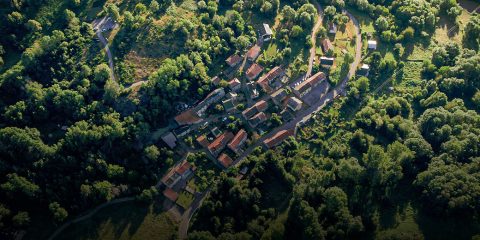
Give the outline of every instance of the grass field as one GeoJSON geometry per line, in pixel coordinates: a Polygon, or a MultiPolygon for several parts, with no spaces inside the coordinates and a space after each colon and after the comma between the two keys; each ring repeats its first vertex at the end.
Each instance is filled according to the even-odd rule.
{"type": "Polygon", "coordinates": [[[180,193],[177,201],[175,202],[179,205],[185,209],[187,209],[193,201],[194,200],[194,196],[192,194],[185,191],[184,191],[180,193]]]}
{"type": "Polygon", "coordinates": [[[69,227],[55,239],[82,240],[132,240],[136,239],[140,240],[149,239],[176,239],[177,228],[176,223],[168,213],[162,211],[160,205],[154,204],[150,205],[142,203],[131,202],[110,206],[100,211],[90,219],[80,222],[69,227]]]}
{"type": "Polygon", "coordinates": [[[354,56],[355,56],[355,50],[354,46],[353,37],[355,33],[355,28],[352,21],[349,21],[344,28],[339,27],[337,32],[334,37],[330,37],[330,39],[335,48],[334,49],[334,55],[336,56],[334,65],[330,70],[330,79],[334,85],[335,84],[341,81],[340,80],[346,76],[348,72],[348,67],[343,66],[344,62],[344,57],[347,52],[354,56]]]}

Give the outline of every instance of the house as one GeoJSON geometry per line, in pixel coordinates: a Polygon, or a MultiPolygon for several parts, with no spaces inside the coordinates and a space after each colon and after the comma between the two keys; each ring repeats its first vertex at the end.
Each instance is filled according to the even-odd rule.
{"type": "Polygon", "coordinates": [[[249,123],[252,128],[253,128],[266,121],[267,119],[267,117],[265,113],[263,112],[259,112],[251,118],[250,118],[248,123],[249,123]]]}
{"type": "Polygon", "coordinates": [[[235,104],[234,100],[230,98],[231,99],[229,99],[222,101],[222,105],[223,105],[225,111],[230,112],[234,110],[235,108],[235,104]]]}
{"type": "Polygon", "coordinates": [[[208,94],[206,98],[199,103],[193,108],[183,112],[174,118],[178,125],[184,125],[193,124],[197,123],[201,121],[201,118],[204,114],[207,108],[212,104],[218,101],[225,96],[225,92],[223,88],[218,88],[208,94]]]}
{"type": "Polygon", "coordinates": [[[297,111],[301,109],[302,105],[302,101],[295,97],[291,97],[288,101],[287,106],[288,107],[293,111],[297,111]]]}
{"type": "Polygon", "coordinates": [[[199,136],[196,140],[202,147],[207,148],[210,143],[207,139],[205,135],[200,135],[202,136],[199,136]]]}
{"type": "Polygon", "coordinates": [[[177,165],[170,170],[162,179],[162,183],[168,187],[168,188],[172,188],[178,181],[182,180],[186,180],[191,176],[192,176],[196,168],[190,164],[190,163],[185,160],[183,162],[177,165]]]}
{"type": "Polygon", "coordinates": [[[271,97],[274,103],[278,105],[281,105],[284,99],[285,100],[287,97],[287,91],[284,89],[280,89],[272,94],[271,97]]]}
{"type": "Polygon", "coordinates": [[[235,92],[239,90],[241,88],[241,84],[240,80],[237,79],[239,78],[236,78],[232,79],[232,80],[228,82],[229,86],[230,89],[235,92]]]}
{"type": "Polygon", "coordinates": [[[186,135],[192,131],[190,127],[188,126],[181,126],[181,127],[174,129],[173,132],[177,138],[180,138],[186,135]]]}
{"type": "Polygon", "coordinates": [[[331,34],[335,34],[337,31],[337,26],[334,22],[330,22],[329,25],[329,33],[331,34]]]}
{"type": "Polygon", "coordinates": [[[176,145],[177,138],[176,138],[172,132],[168,132],[168,133],[162,136],[161,138],[169,147],[173,149],[176,145]]]}
{"type": "Polygon", "coordinates": [[[225,132],[219,136],[210,144],[209,144],[207,148],[211,154],[215,156],[219,154],[225,147],[230,140],[234,137],[233,133],[229,132],[225,132]]]}
{"type": "Polygon", "coordinates": [[[291,136],[294,136],[294,130],[284,130],[277,132],[275,135],[270,138],[266,139],[263,143],[264,143],[265,147],[269,149],[274,147],[280,144],[286,139],[291,136]]]}
{"type": "Polygon", "coordinates": [[[320,57],[320,64],[322,67],[329,68],[333,66],[335,58],[331,57],[320,57]]]}
{"type": "Polygon", "coordinates": [[[255,63],[250,66],[250,68],[246,71],[246,75],[247,79],[252,80],[256,79],[263,70],[264,68],[261,66],[255,63]]]}
{"type": "Polygon", "coordinates": [[[234,54],[232,55],[226,59],[226,63],[231,67],[235,67],[236,66],[242,61],[242,57],[238,56],[240,55],[234,54]]]}
{"type": "Polygon", "coordinates": [[[230,167],[233,163],[233,162],[232,158],[227,155],[228,154],[223,153],[217,158],[219,159],[217,159],[222,166],[226,169],[230,167]]]}
{"type": "Polygon", "coordinates": [[[326,56],[329,51],[333,51],[334,49],[334,47],[330,40],[327,38],[326,38],[321,41],[321,46],[323,51],[326,56]]]}
{"type": "Polygon", "coordinates": [[[211,79],[211,83],[215,85],[216,86],[218,86],[221,80],[218,76],[216,76],[211,79]]]}
{"type": "Polygon", "coordinates": [[[256,45],[253,46],[253,47],[248,50],[247,55],[247,59],[252,62],[256,60],[259,55],[261,51],[261,50],[260,46],[256,45]]]}
{"type": "Polygon", "coordinates": [[[261,30],[261,37],[263,41],[269,41],[272,37],[273,33],[269,25],[265,23],[263,23],[263,28],[261,30]]]}
{"type": "Polygon", "coordinates": [[[293,92],[300,98],[304,96],[311,91],[311,89],[315,87],[320,83],[326,79],[326,77],[325,73],[321,72],[319,72],[317,73],[301,83],[294,87],[293,92]]]}
{"type": "Polygon", "coordinates": [[[368,40],[368,49],[371,50],[375,50],[377,47],[377,41],[373,40],[368,40]]]}
{"type": "Polygon", "coordinates": [[[168,199],[173,202],[177,202],[176,201],[178,198],[178,193],[174,191],[174,190],[170,188],[166,188],[163,192],[163,195],[168,199]]]}
{"type": "Polygon", "coordinates": [[[268,93],[269,92],[273,89],[270,88],[272,87],[271,85],[274,80],[285,75],[285,72],[281,67],[277,66],[273,68],[267,73],[258,79],[257,84],[261,86],[264,91],[268,93]]]}
{"type": "Polygon", "coordinates": [[[368,64],[362,64],[362,65],[358,71],[357,72],[358,75],[363,76],[368,76],[369,72],[370,69],[368,64]]]}
{"type": "Polygon", "coordinates": [[[268,107],[268,103],[264,100],[260,100],[251,107],[247,109],[245,109],[242,113],[245,119],[249,119],[254,115],[260,112],[261,112],[265,111],[268,107]]]}
{"type": "Polygon", "coordinates": [[[232,140],[228,145],[228,148],[232,150],[234,152],[238,154],[238,153],[240,149],[245,143],[248,137],[248,136],[247,132],[243,129],[242,129],[240,130],[239,130],[232,140]]]}

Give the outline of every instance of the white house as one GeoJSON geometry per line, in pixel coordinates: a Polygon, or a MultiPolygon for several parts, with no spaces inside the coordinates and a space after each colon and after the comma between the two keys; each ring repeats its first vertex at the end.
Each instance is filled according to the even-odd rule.
{"type": "Polygon", "coordinates": [[[373,40],[368,40],[368,49],[370,49],[375,50],[377,47],[377,41],[373,40]]]}

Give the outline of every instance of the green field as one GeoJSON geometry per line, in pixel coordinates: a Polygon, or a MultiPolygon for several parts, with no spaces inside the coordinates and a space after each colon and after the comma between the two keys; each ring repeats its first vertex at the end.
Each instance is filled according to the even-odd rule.
{"type": "Polygon", "coordinates": [[[175,202],[179,205],[185,209],[187,209],[193,201],[194,200],[194,196],[191,193],[184,191],[180,193],[177,201],[175,202]]]}
{"type": "Polygon", "coordinates": [[[143,203],[129,202],[110,206],[100,211],[91,218],[76,224],[72,225],[64,230],[56,239],[81,240],[112,240],[116,239],[127,240],[132,240],[136,239],[140,240],[149,239],[176,239],[177,228],[176,223],[168,213],[162,211],[160,204],[156,204],[148,205],[143,203]]]}

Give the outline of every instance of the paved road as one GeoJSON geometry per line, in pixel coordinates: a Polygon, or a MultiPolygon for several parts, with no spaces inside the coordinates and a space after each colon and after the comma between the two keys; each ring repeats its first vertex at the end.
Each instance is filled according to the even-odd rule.
{"type": "Polygon", "coordinates": [[[196,211],[201,205],[204,200],[208,195],[210,191],[210,188],[202,193],[197,196],[196,196],[194,200],[190,206],[184,213],[181,220],[179,227],[178,238],[181,239],[186,239],[187,237],[190,220],[196,211]]]}
{"type": "Polygon", "coordinates": [[[309,63],[307,72],[305,76],[305,78],[309,77],[311,74],[313,67],[315,57],[316,53],[316,35],[322,24],[323,15],[323,11],[321,7],[317,1],[313,1],[313,3],[317,10],[318,14],[316,22],[312,30],[311,34],[311,38],[312,46],[310,50],[309,63]]]}
{"type": "Polygon", "coordinates": [[[113,57],[108,45],[108,42],[103,35],[100,30],[96,32],[96,34],[102,44],[103,44],[108,57],[108,63],[111,71],[110,73],[111,77],[115,82],[114,68],[114,64],[113,57]]]}

